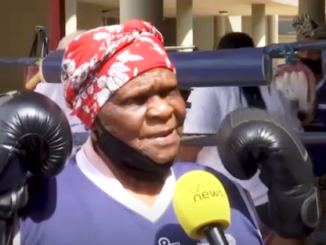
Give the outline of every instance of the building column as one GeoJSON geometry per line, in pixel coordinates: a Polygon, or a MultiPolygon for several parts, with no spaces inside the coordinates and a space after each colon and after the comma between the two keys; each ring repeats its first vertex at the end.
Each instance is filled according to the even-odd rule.
{"type": "Polygon", "coordinates": [[[270,15],[268,16],[267,17],[267,23],[266,44],[271,44],[278,43],[279,35],[279,28],[278,15],[270,15]]]}
{"type": "MultiPolygon", "coordinates": [[[[182,46],[186,47],[189,46],[189,47],[194,45],[193,30],[193,0],[176,0],[176,18],[177,46],[182,46]]],[[[188,51],[193,50],[191,49],[189,50],[185,50],[183,51],[188,51]]]]}
{"type": "Polygon", "coordinates": [[[251,36],[252,36],[252,26],[251,21],[252,17],[250,16],[242,16],[242,32],[243,32],[251,36]]]}
{"type": "Polygon", "coordinates": [[[221,38],[225,35],[226,31],[226,24],[227,12],[220,12],[219,15],[215,16],[214,19],[214,44],[217,48],[217,46],[221,38]]]}
{"type": "Polygon", "coordinates": [[[251,5],[252,11],[252,37],[256,46],[258,47],[262,47],[266,45],[266,39],[265,41],[266,31],[266,23],[265,8],[265,4],[253,4],[251,5]]]}
{"type": "Polygon", "coordinates": [[[133,19],[140,19],[145,21],[150,22],[158,29],[163,33],[163,18],[164,14],[163,5],[163,0],[120,0],[119,9],[119,13],[120,23],[124,23],[128,20],[133,19]]]}
{"type": "Polygon", "coordinates": [[[65,35],[68,35],[77,31],[77,0],[65,0],[65,35]]]}
{"type": "Polygon", "coordinates": [[[314,21],[319,22],[325,22],[325,0],[299,0],[299,13],[305,13],[309,15],[314,21]]]}

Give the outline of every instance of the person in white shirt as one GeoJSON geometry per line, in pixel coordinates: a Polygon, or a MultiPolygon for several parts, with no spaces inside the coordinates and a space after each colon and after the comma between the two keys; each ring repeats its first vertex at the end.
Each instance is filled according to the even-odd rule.
{"type": "MultiPolygon", "coordinates": [[[[184,135],[201,134],[214,134],[218,131],[221,121],[231,112],[242,107],[254,107],[269,110],[267,111],[278,113],[288,118],[289,122],[296,130],[301,130],[301,125],[300,121],[297,117],[297,110],[293,107],[293,103],[284,97],[282,93],[277,90],[264,86],[259,87],[202,87],[194,88],[188,99],[191,106],[187,113],[184,125],[184,135]]],[[[216,147],[197,147],[181,146],[179,154],[180,161],[189,161],[208,166],[222,173],[232,180],[238,183],[249,192],[257,209],[259,216],[266,215],[268,207],[267,205],[268,199],[266,186],[259,180],[259,171],[255,176],[249,180],[239,180],[230,175],[221,162],[216,147]]],[[[222,37],[219,44],[218,49],[231,49],[236,48],[255,47],[252,38],[248,35],[244,33],[230,33],[222,37]]],[[[304,82],[306,78],[304,72],[300,72],[293,74],[284,74],[280,77],[278,77],[278,81],[289,82],[288,80],[300,80],[304,82]]],[[[280,240],[280,244],[299,244],[292,241],[276,238],[280,240]]]]}

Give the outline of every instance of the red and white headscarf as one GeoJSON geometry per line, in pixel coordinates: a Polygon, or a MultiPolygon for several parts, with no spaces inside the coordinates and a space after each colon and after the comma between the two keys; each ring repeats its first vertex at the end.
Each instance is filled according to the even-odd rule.
{"type": "Polygon", "coordinates": [[[124,24],[97,28],[89,31],[79,36],[69,45],[64,54],[61,77],[65,92],[65,96],[67,103],[72,109],[74,114],[84,123],[86,127],[91,128],[94,121],[100,109],[116,91],[133,78],[146,71],[156,68],[166,68],[175,71],[174,67],[168,57],[163,45],[163,39],[162,35],[152,24],[139,20],[130,20],[124,24]]]}

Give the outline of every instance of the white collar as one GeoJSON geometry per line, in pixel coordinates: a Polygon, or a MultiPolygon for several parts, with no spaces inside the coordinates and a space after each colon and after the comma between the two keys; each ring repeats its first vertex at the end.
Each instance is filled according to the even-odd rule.
{"type": "Polygon", "coordinates": [[[126,191],[119,181],[115,178],[113,174],[108,177],[102,174],[87,158],[82,147],[76,154],[76,161],[78,166],[84,175],[90,180],[99,188],[107,194],[123,205],[147,219],[152,222],[157,221],[164,213],[172,201],[176,180],[175,176],[173,172],[167,179],[156,201],[152,207],[147,206],[139,200],[126,191]]]}

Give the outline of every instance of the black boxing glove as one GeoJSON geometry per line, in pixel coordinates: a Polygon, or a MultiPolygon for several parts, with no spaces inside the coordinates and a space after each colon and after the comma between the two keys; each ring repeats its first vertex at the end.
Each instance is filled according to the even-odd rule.
{"type": "Polygon", "coordinates": [[[317,193],[314,183],[314,178],[311,161],[305,148],[296,134],[290,127],[286,121],[278,115],[269,113],[263,110],[246,108],[235,111],[229,114],[223,121],[217,136],[217,144],[220,157],[223,164],[230,174],[239,179],[250,179],[260,169],[260,179],[268,187],[269,207],[269,220],[261,220],[281,236],[287,238],[306,237],[317,227],[320,214],[317,193]]]}
{"type": "Polygon", "coordinates": [[[25,205],[27,201],[27,195],[25,190],[25,184],[29,173],[42,177],[52,177],[56,175],[64,168],[72,150],[72,138],[69,124],[64,114],[59,107],[51,100],[45,96],[35,92],[28,91],[22,93],[14,92],[0,95],[0,219],[9,219],[17,210],[25,205]]]}

